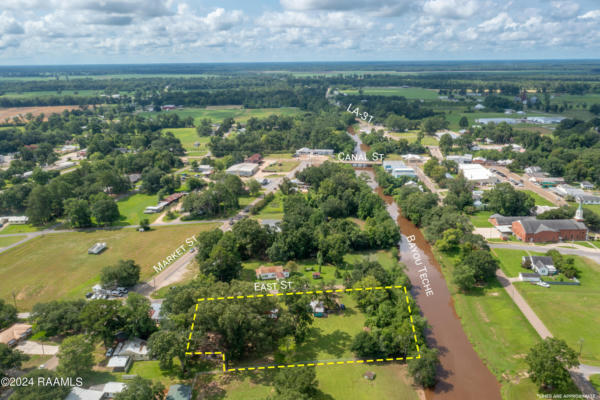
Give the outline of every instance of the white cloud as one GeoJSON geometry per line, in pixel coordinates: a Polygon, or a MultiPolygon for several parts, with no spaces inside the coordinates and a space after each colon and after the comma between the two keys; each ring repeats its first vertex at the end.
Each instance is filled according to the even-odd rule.
{"type": "Polygon", "coordinates": [[[551,11],[552,16],[558,19],[567,19],[576,16],[580,8],[579,4],[573,1],[552,1],[551,6],[552,4],[552,13],[551,11]]]}
{"type": "Polygon", "coordinates": [[[475,0],[429,0],[423,5],[423,10],[427,13],[440,17],[447,18],[468,18],[475,14],[479,8],[479,3],[475,0]]]}
{"type": "Polygon", "coordinates": [[[600,19],[600,10],[592,10],[594,11],[590,11],[578,17],[578,19],[585,20],[595,20],[600,19]]]}

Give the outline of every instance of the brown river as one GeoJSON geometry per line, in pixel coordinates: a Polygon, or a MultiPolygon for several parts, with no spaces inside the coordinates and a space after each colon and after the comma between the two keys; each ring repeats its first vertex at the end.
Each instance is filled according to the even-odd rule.
{"type": "Polygon", "coordinates": [[[434,389],[425,391],[427,399],[476,400],[501,400],[500,386],[494,375],[489,371],[473,348],[462,328],[461,322],[455,311],[454,304],[439,265],[434,258],[431,248],[421,232],[412,222],[401,216],[399,209],[391,196],[385,196],[373,179],[374,175],[372,169],[359,169],[357,173],[366,172],[371,178],[369,185],[386,201],[388,212],[397,222],[403,235],[400,247],[401,260],[407,267],[407,272],[412,284],[411,294],[415,299],[430,327],[426,334],[429,347],[438,349],[441,364],[438,373],[438,382],[434,389]]]}

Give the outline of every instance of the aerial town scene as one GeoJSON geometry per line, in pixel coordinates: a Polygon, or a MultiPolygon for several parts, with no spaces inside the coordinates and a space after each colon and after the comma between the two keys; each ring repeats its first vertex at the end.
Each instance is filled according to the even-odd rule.
{"type": "Polygon", "coordinates": [[[512,400],[600,398],[600,4],[595,0],[277,0],[244,2],[237,0],[2,0],[0,12],[0,400],[512,400]]]}

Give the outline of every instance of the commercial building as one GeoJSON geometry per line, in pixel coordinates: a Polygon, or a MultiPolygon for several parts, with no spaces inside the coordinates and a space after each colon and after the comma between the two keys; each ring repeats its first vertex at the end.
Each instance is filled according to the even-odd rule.
{"type": "Polygon", "coordinates": [[[394,177],[397,178],[404,176],[413,177],[417,177],[416,170],[415,172],[414,168],[408,167],[401,161],[387,161],[386,159],[383,163],[384,170],[389,173],[394,177]]]}
{"type": "Polygon", "coordinates": [[[499,180],[490,170],[479,164],[459,164],[459,170],[467,180],[479,185],[489,185],[497,183],[499,180]]]}
{"type": "Polygon", "coordinates": [[[474,157],[470,154],[465,154],[463,155],[452,155],[446,156],[446,160],[449,161],[453,161],[457,163],[458,164],[468,164],[472,163],[474,157]]]}
{"type": "Polygon", "coordinates": [[[300,149],[299,149],[295,152],[296,156],[307,155],[314,155],[331,156],[335,153],[333,149],[310,149],[305,147],[300,149]]]}
{"type": "Polygon", "coordinates": [[[26,216],[4,216],[0,217],[0,224],[6,224],[4,223],[15,224],[27,224],[28,222],[28,217],[26,216]]]}
{"type": "Polygon", "coordinates": [[[259,165],[254,163],[239,163],[241,164],[236,164],[230,167],[226,171],[226,173],[241,176],[249,177],[254,175],[259,169],[259,165]]]}

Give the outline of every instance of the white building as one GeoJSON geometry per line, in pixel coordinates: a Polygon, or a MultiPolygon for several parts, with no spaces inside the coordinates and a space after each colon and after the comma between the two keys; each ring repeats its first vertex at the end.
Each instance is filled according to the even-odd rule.
{"type": "Polygon", "coordinates": [[[128,372],[131,367],[132,363],[132,357],[128,356],[112,356],[107,363],[107,367],[113,372],[128,372]]]}
{"type": "Polygon", "coordinates": [[[78,387],[73,387],[71,391],[65,400],[100,400],[104,397],[104,392],[95,390],[85,389],[78,387]]]}
{"type": "Polygon", "coordinates": [[[310,149],[305,147],[300,149],[299,148],[296,152],[297,157],[298,156],[303,155],[316,155],[331,156],[335,153],[333,149],[310,149]]]}
{"type": "Polygon", "coordinates": [[[92,254],[96,255],[101,253],[101,252],[107,248],[107,244],[104,242],[97,242],[99,243],[95,243],[92,247],[88,249],[88,254],[92,254]]]}
{"type": "Polygon", "coordinates": [[[259,165],[254,163],[239,163],[241,164],[236,164],[230,167],[226,171],[226,173],[235,175],[248,177],[253,175],[259,170],[259,165]]]}
{"type": "Polygon", "coordinates": [[[497,183],[499,180],[490,170],[479,164],[459,164],[459,170],[463,175],[466,179],[476,184],[483,185],[488,185],[497,183]]]}
{"type": "Polygon", "coordinates": [[[594,189],[594,185],[591,183],[587,181],[584,181],[580,183],[580,185],[581,189],[592,190],[594,189]]]}
{"type": "Polygon", "coordinates": [[[134,338],[119,344],[115,350],[114,356],[130,356],[132,359],[137,361],[142,360],[149,360],[149,353],[148,348],[146,342],[138,338],[134,338]]]}
{"type": "Polygon", "coordinates": [[[600,204],[600,196],[591,195],[585,194],[580,194],[575,196],[575,199],[580,203],[590,205],[595,205],[600,204]]]}
{"type": "Polygon", "coordinates": [[[472,163],[474,157],[470,154],[465,154],[463,155],[450,155],[446,156],[446,160],[449,161],[453,161],[457,163],[458,164],[468,164],[472,163]]]}
{"type": "Polygon", "coordinates": [[[482,110],[486,108],[483,104],[478,104],[473,107],[476,110],[482,110]]]}
{"type": "Polygon", "coordinates": [[[4,223],[15,224],[27,224],[28,222],[28,217],[26,216],[2,216],[4,217],[0,217],[0,224],[6,224],[4,223]]]}
{"type": "Polygon", "coordinates": [[[414,168],[408,167],[401,161],[387,161],[386,159],[383,163],[384,170],[389,173],[396,178],[398,178],[402,176],[417,177],[417,175],[414,168]]]}
{"type": "Polygon", "coordinates": [[[582,189],[576,188],[570,185],[566,184],[560,184],[553,188],[554,192],[560,196],[564,197],[567,196],[574,196],[572,197],[578,196],[585,195],[585,193],[582,189]]]}

